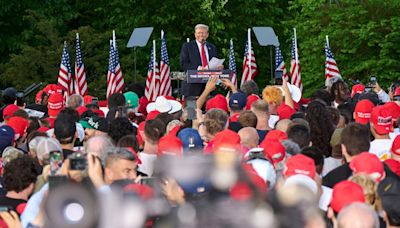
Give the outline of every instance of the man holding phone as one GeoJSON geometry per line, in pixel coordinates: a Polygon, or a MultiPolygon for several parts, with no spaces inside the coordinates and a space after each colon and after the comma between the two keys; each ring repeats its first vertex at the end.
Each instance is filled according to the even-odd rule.
{"type": "Polygon", "coordinates": [[[376,76],[372,75],[370,77],[369,87],[372,88],[373,92],[375,92],[378,96],[379,100],[384,103],[391,101],[389,96],[380,86],[377,81],[377,80],[376,76]]]}

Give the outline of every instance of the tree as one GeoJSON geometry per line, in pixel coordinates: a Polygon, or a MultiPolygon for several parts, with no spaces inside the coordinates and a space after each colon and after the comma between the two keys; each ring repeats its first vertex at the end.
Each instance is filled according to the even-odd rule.
{"type": "Polygon", "coordinates": [[[377,75],[379,83],[387,86],[392,81],[400,77],[398,53],[400,37],[399,32],[400,19],[397,14],[400,4],[396,0],[382,1],[376,0],[364,1],[344,0],[340,1],[308,0],[291,1],[289,9],[291,16],[286,22],[286,31],[287,35],[291,34],[291,28],[296,26],[300,53],[300,59],[302,66],[302,75],[307,94],[322,86],[324,79],[324,50],[325,34],[330,36],[330,44],[342,75],[347,78],[366,82],[371,74],[377,75]]]}

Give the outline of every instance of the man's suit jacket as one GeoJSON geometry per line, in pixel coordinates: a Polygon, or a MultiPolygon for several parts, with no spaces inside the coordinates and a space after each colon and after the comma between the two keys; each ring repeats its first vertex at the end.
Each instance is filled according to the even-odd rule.
{"type": "MultiPolygon", "coordinates": [[[[199,66],[202,66],[201,55],[199,49],[195,40],[188,42],[183,44],[180,55],[180,61],[181,69],[186,72],[188,70],[197,70],[199,66]]],[[[198,96],[204,91],[205,84],[197,83],[189,84],[184,81],[183,80],[181,88],[182,95],[186,97],[194,96],[198,96]]],[[[216,48],[213,44],[206,42],[206,46],[208,53],[209,61],[213,57],[217,57],[217,53],[216,48]]]]}

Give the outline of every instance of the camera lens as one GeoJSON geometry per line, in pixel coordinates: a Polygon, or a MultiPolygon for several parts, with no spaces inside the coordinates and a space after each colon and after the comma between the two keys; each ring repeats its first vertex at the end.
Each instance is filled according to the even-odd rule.
{"type": "Polygon", "coordinates": [[[76,202],[72,202],[72,203],[67,204],[64,209],[64,213],[65,221],[72,223],[70,224],[77,223],[84,217],[84,209],[82,205],[76,202]]]}

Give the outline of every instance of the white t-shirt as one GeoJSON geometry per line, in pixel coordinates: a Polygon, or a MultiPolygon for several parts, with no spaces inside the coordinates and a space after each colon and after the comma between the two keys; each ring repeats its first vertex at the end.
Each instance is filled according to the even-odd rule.
{"type": "Polygon", "coordinates": [[[389,137],[393,140],[397,137],[396,136],[400,134],[399,128],[395,128],[394,131],[389,133],[389,137]]]}
{"type": "Polygon", "coordinates": [[[275,126],[276,122],[280,121],[279,120],[279,116],[277,115],[272,115],[274,114],[270,115],[269,122],[268,124],[271,129],[275,129],[275,126]]]}
{"type": "Polygon", "coordinates": [[[157,155],[155,154],[150,154],[142,152],[140,152],[139,154],[138,152],[139,159],[140,159],[142,163],[138,166],[138,171],[142,172],[146,174],[150,177],[152,176],[154,169],[154,164],[157,158],[157,155]]]}
{"type": "Polygon", "coordinates": [[[332,158],[334,157],[329,157],[324,159],[324,164],[322,172],[322,176],[324,176],[334,169],[342,165],[342,159],[332,158]]]}
{"type": "Polygon", "coordinates": [[[391,158],[391,154],[390,151],[392,144],[393,139],[375,139],[370,143],[370,147],[369,152],[376,155],[381,161],[391,158]]]}

